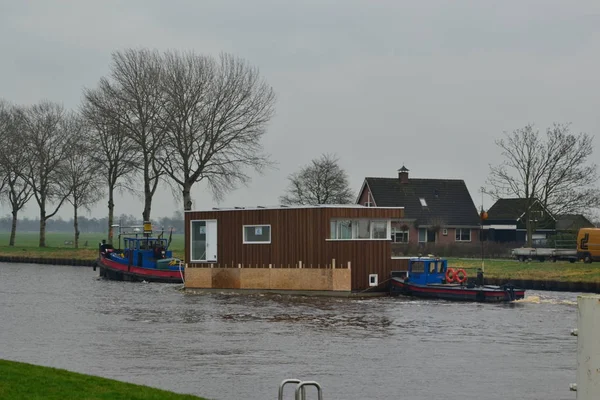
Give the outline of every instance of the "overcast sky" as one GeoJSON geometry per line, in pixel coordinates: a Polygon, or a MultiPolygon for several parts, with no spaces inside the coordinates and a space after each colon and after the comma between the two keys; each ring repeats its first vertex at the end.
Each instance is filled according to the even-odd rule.
{"type": "MultiPolygon", "coordinates": [[[[276,113],[263,144],[279,166],[262,176],[255,176],[249,186],[230,193],[220,206],[275,205],[287,184],[287,176],[322,153],[336,153],[349,175],[352,188],[358,192],[365,176],[393,177],[403,164],[410,169],[410,177],[464,179],[478,208],[481,203],[480,187],[485,184],[490,165],[502,161],[494,140],[504,133],[534,122],[541,131],[554,122],[572,122],[572,130],[596,135],[594,160],[600,160],[600,95],[600,2],[555,0],[483,1],[318,0],[294,1],[273,0],[103,1],[20,1],[0,0],[0,97],[19,104],[30,104],[46,98],[75,109],[79,106],[83,87],[93,87],[109,70],[111,52],[128,47],[189,50],[215,55],[222,51],[240,55],[258,68],[277,93],[276,113]]],[[[154,197],[152,217],[169,216],[183,205],[166,187],[154,197]]],[[[142,216],[143,200],[127,196],[118,199],[115,212],[142,216]]],[[[194,192],[194,209],[218,206],[202,184],[194,192]]],[[[106,202],[103,198],[88,216],[106,216],[106,202]]],[[[35,203],[27,207],[27,215],[37,215],[35,203]]],[[[67,206],[60,215],[68,219],[72,212],[67,206]]],[[[485,197],[484,208],[490,208],[492,201],[485,197]]],[[[2,215],[10,212],[2,205],[2,215]]]]}

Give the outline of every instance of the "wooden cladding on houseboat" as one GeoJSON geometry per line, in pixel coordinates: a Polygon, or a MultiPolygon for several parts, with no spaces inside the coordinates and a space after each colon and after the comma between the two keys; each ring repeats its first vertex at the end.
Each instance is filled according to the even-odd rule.
{"type": "MultiPolygon", "coordinates": [[[[185,228],[186,238],[185,249],[186,261],[190,267],[199,267],[207,264],[191,260],[191,221],[216,221],[217,254],[216,261],[209,262],[215,267],[222,268],[346,268],[350,267],[352,276],[352,290],[363,290],[369,288],[368,274],[378,274],[379,284],[389,279],[391,270],[406,270],[407,265],[406,260],[392,259],[388,229],[388,239],[330,240],[330,223],[332,219],[356,219],[385,220],[400,219],[404,217],[403,208],[373,208],[352,206],[348,207],[317,207],[246,209],[235,209],[204,211],[191,211],[185,213],[185,228]],[[248,242],[248,231],[244,232],[247,226],[269,227],[270,241],[248,242]]],[[[266,229],[260,229],[255,232],[265,237],[266,229]]]]}

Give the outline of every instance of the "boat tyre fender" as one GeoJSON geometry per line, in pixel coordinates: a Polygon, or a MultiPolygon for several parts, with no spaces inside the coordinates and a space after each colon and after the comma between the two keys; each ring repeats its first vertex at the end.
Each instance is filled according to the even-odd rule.
{"type": "Polygon", "coordinates": [[[467,274],[465,270],[461,268],[456,271],[456,276],[455,278],[456,282],[462,284],[467,281],[467,274]]]}
{"type": "Polygon", "coordinates": [[[446,272],[445,277],[447,283],[453,283],[456,279],[456,271],[455,269],[450,267],[451,268],[448,268],[446,272]]]}

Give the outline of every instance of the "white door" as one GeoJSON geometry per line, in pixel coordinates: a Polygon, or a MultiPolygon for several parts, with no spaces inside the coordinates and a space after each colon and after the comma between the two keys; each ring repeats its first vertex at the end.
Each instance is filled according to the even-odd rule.
{"type": "Polygon", "coordinates": [[[210,221],[206,221],[206,261],[210,261],[214,262],[217,261],[217,221],[213,220],[208,220],[210,221]]]}

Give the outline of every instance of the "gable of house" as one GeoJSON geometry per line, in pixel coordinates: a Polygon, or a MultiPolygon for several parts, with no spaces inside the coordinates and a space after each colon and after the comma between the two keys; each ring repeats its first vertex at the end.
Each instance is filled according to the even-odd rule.
{"type": "MultiPolygon", "coordinates": [[[[528,200],[524,198],[504,198],[497,200],[487,212],[488,216],[485,224],[516,224],[519,229],[523,229],[526,224],[525,217],[527,213],[528,204],[528,200]]],[[[554,229],[556,224],[556,218],[536,199],[530,207],[530,217],[536,220],[536,229],[554,229]]]]}
{"type": "Polygon", "coordinates": [[[376,207],[404,207],[406,219],[415,219],[419,225],[441,224],[447,226],[477,227],[480,223],[479,215],[464,181],[453,179],[430,179],[408,178],[407,173],[403,178],[392,178],[366,177],[358,200],[362,205],[367,197],[365,192],[369,190],[376,207]]]}

